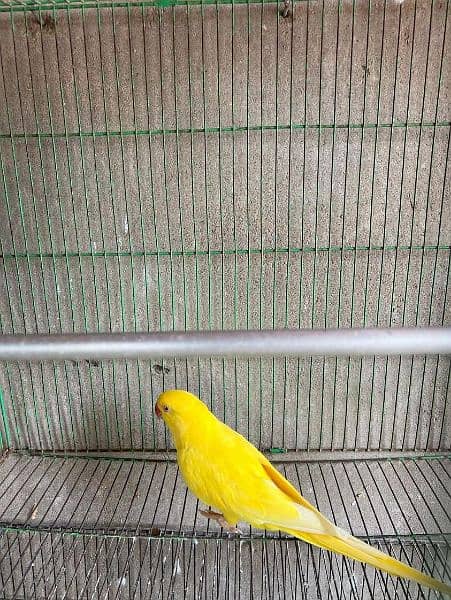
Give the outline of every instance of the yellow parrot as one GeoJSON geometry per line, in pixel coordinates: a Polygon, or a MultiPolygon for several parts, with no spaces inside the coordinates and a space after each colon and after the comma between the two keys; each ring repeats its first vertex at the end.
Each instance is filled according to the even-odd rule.
{"type": "Polygon", "coordinates": [[[156,415],[162,418],[171,431],[177,451],[177,459],[180,470],[190,491],[208,506],[213,506],[221,512],[201,511],[204,516],[214,519],[228,531],[238,532],[235,526],[239,521],[247,522],[255,528],[285,532],[297,538],[319,547],[342,554],[396,576],[407,578],[447,595],[451,595],[451,586],[437,580],[397,560],[356,538],[327,519],[294,488],[249,441],[216,418],[202,401],[191,393],[180,390],[162,392],[155,405],[156,415]]]}

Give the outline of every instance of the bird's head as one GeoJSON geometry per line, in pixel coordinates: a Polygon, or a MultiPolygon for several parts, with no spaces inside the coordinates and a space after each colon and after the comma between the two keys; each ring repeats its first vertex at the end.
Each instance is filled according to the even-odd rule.
{"type": "Polygon", "coordinates": [[[213,416],[206,405],[198,398],[194,395],[184,390],[169,390],[160,394],[155,405],[155,412],[158,418],[162,418],[176,439],[180,437],[184,431],[192,425],[200,422],[203,417],[207,415],[213,416]]]}

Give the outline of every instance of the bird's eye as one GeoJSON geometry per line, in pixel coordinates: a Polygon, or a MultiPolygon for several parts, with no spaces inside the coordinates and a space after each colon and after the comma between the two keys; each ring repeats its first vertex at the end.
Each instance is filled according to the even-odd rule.
{"type": "Polygon", "coordinates": [[[163,406],[163,411],[166,412],[170,411],[169,410],[169,407],[166,405],[163,406]]]}

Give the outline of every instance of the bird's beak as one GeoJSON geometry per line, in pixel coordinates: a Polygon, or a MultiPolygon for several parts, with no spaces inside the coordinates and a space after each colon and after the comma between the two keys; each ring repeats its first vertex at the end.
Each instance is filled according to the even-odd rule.
{"type": "Polygon", "coordinates": [[[155,404],[155,413],[158,418],[160,418],[162,417],[162,413],[160,408],[159,408],[158,404],[159,403],[155,404]]]}

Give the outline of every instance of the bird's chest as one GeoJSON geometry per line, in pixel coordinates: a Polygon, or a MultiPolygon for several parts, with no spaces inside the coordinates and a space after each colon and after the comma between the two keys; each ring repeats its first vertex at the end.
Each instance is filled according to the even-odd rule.
{"type": "Polygon", "coordinates": [[[229,479],[228,484],[230,487],[230,478],[228,478],[225,469],[218,466],[217,461],[212,462],[210,457],[200,449],[188,448],[182,448],[177,453],[177,458],[180,470],[187,485],[191,492],[203,502],[216,508],[223,512],[226,511],[228,503],[224,497],[224,490],[225,478],[229,479]]]}

